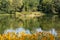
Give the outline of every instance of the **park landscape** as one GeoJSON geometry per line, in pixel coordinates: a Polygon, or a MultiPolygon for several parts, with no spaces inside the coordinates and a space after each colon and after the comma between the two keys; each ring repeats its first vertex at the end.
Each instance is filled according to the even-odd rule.
{"type": "Polygon", "coordinates": [[[59,3],[60,5],[60,0],[0,0],[0,40],[59,40],[60,38],[60,6],[59,3]]]}

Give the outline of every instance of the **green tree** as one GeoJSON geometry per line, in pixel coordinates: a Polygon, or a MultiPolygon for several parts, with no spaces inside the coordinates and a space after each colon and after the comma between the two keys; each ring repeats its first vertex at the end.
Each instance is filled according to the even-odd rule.
{"type": "Polygon", "coordinates": [[[52,0],[43,0],[39,2],[38,10],[46,13],[51,13],[52,12],[52,8],[54,5],[53,6],[54,1],[52,0]]]}
{"type": "Polygon", "coordinates": [[[37,11],[37,7],[39,4],[39,0],[24,0],[23,5],[24,3],[24,10],[27,11],[37,11]]]}
{"type": "Polygon", "coordinates": [[[8,13],[13,13],[19,11],[17,10],[21,10],[19,9],[23,4],[22,0],[1,0],[0,3],[0,10],[8,13]]]}
{"type": "Polygon", "coordinates": [[[54,0],[55,8],[56,11],[59,15],[60,13],[60,0],[54,0]]]}

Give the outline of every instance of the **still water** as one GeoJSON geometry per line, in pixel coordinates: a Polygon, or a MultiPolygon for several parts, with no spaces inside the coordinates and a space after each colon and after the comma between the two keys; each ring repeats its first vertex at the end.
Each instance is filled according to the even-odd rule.
{"type": "Polygon", "coordinates": [[[56,36],[57,35],[57,32],[56,31],[60,30],[60,18],[59,18],[60,16],[57,15],[44,15],[44,16],[37,17],[29,20],[24,20],[24,19],[21,20],[20,19],[16,18],[16,21],[15,22],[13,18],[9,18],[9,16],[4,17],[2,16],[2,17],[0,17],[0,33],[3,33],[4,32],[4,33],[7,33],[7,32],[15,32],[15,33],[18,33],[24,31],[25,33],[27,33],[27,34],[31,34],[31,30],[33,30],[33,33],[36,33],[36,32],[48,32],[56,36]],[[22,23],[24,24],[23,27],[18,26],[22,23]],[[18,27],[19,28],[13,29],[13,28],[18,27]],[[20,24],[19,23],[20,23],[20,24]],[[19,24],[19,25],[18,24],[19,24]],[[10,28],[11,27],[11,28],[10,28]]]}
{"type": "MultiPolygon", "coordinates": [[[[18,28],[14,30],[12,29],[8,29],[4,31],[4,33],[13,32],[17,33],[24,32],[27,34],[31,34],[31,31],[29,29],[25,29],[21,27],[22,28],[18,28]]],[[[36,32],[48,32],[54,35],[55,36],[57,36],[57,33],[54,28],[48,31],[42,30],[41,28],[37,28],[34,30],[36,34],[36,32]]]]}

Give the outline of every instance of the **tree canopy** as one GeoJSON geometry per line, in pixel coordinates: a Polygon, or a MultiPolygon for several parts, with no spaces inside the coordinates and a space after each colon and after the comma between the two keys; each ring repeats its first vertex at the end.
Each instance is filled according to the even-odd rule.
{"type": "Polygon", "coordinates": [[[3,11],[9,13],[17,12],[18,10],[18,12],[27,11],[41,11],[45,13],[56,13],[54,14],[58,13],[59,15],[60,11],[60,7],[59,3],[60,5],[60,0],[0,0],[0,11],[3,11]]]}

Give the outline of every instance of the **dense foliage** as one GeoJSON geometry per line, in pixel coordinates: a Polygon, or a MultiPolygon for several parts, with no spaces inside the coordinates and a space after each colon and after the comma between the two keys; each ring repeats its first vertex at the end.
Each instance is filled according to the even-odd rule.
{"type": "Polygon", "coordinates": [[[55,13],[55,14],[60,12],[60,7],[59,3],[60,5],[60,0],[0,0],[0,11],[8,12],[9,13],[13,13],[17,11],[21,12],[22,11],[41,11],[47,13],[55,13]]]}

